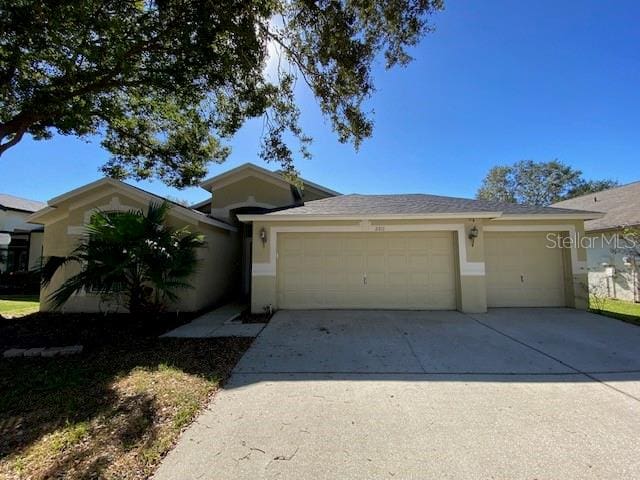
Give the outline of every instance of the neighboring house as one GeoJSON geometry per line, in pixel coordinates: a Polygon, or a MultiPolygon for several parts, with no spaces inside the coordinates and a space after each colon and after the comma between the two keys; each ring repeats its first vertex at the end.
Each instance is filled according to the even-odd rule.
{"type": "MultiPolygon", "coordinates": [[[[200,310],[234,295],[249,298],[253,313],[266,309],[350,308],[393,309],[456,309],[467,312],[484,312],[489,307],[545,306],[586,308],[586,300],[580,285],[586,282],[586,251],[577,244],[567,248],[554,248],[558,239],[583,232],[584,220],[596,219],[602,214],[568,209],[535,207],[430,195],[343,195],[303,179],[298,187],[290,184],[281,173],[246,164],[203,182],[201,186],[211,193],[211,199],[189,208],[175,204],[170,219],[176,225],[188,225],[206,235],[207,248],[200,251],[202,264],[192,280],[194,290],[185,290],[176,309],[200,310]]],[[[115,210],[144,207],[151,200],[160,200],[155,195],[112,179],[103,179],[50,200],[48,207],[30,217],[30,221],[45,224],[45,255],[65,255],[72,249],[94,209],[115,210]]],[[[100,310],[100,300],[87,294],[77,296],[66,306],[67,310],[100,310]]],[[[50,287],[55,289],[70,272],[60,272],[50,287]]]]}
{"type": "Polygon", "coordinates": [[[45,207],[45,203],[21,198],[6,194],[0,193],[0,272],[14,272],[31,270],[39,266],[42,255],[43,230],[42,226],[28,222],[27,218],[35,212],[45,207]]]}
{"type": "Polygon", "coordinates": [[[585,222],[585,231],[590,240],[586,243],[587,249],[589,286],[592,291],[614,298],[630,301],[640,302],[640,259],[633,253],[640,252],[640,246],[633,251],[622,241],[616,244],[616,238],[620,239],[626,228],[640,228],[640,181],[599,192],[585,195],[557,203],[553,206],[592,210],[604,212],[604,217],[585,222]]]}

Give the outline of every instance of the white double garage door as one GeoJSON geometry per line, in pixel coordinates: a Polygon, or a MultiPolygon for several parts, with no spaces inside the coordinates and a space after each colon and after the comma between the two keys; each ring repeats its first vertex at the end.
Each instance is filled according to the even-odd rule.
{"type": "MultiPolygon", "coordinates": [[[[286,309],[347,308],[412,309],[456,309],[459,294],[458,255],[455,232],[289,233],[278,233],[277,248],[277,273],[278,307],[286,309]]],[[[512,233],[508,232],[486,232],[485,237],[485,254],[487,301],[489,307],[514,306],[565,306],[563,254],[559,248],[547,248],[545,232],[512,233]]]]}

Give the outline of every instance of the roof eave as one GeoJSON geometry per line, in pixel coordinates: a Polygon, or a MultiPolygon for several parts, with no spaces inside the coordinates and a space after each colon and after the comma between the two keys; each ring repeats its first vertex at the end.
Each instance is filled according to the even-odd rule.
{"type": "Polygon", "coordinates": [[[34,213],[39,210],[30,210],[12,207],[10,206],[0,205],[0,210],[5,211],[12,211],[22,213],[30,213],[28,214],[34,213]]]}
{"type": "Polygon", "coordinates": [[[599,226],[595,228],[587,228],[585,224],[585,232],[590,233],[602,233],[612,231],[616,231],[630,229],[636,229],[640,228],[640,224],[626,224],[624,225],[609,225],[599,226]]]}
{"type": "Polygon", "coordinates": [[[49,206],[51,206],[66,200],[86,191],[87,191],[104,184],[111,184],[116,185],[120,183],[123,183],[107,177],[104,177],[94,181],[55,197],[51,199],[47,202],[49,206]]]}
{"type": "Polygon", "coordinates": [[[197,209],[206,205],[211,204],[211,198],[204,200],[196,203],[189,206],[189,208],[193,209],[197,209]]]}
{"type": "Polygon", "coordinates": [[[51,206],[46,206],[46,207],[31,214],[26,220],[27,223],[40,224],[44,224],[38,220],[44,216],[47,215],[47,214],[56,210],[56,208],[51,206]]]}
{"type": "Polygon", "coordinates": [[[587,212],[577,212],[575,213],[555,213],[547,214],[543,213],[535,214],[504,214],[493,220],[500,221],[523,220],[592,220],[604,217],[605,213],[587,212]]]}
{"type": "MultiPolygon", "coordinates": [[[[103,178],[83,186],[70,191],[54,198],[49,201],[49,205],[35,213],[27,218],[28,223],[43,224],[39,219],[56,210],[56,204],[102,185],[110,185],[118,189],[128,192],[131,196],[146,200],[151,199],[155,199],[165,201],[163,197],[142,190],[120,181],[109,178],[103,178]]],[[[238,231],[235,227],[210,217],[201,212],[195,211],[187,207],[172,204],[171,214],[194,220],[226,230],[231,231],[238,231]]]]}
{"type": "Polygon", "coordinates": [[[413,214],[369,214],[347,215],[319,214],[278,214],[272,213],[268,214],[238,215],[238,219],[243,222],[261,221],[265,222],[284,221],[318,221],[323,220],[346,221],[379,220],[425,220],[436,219],[469,218],[477,219],[484,218],[493,219],[498,217],[503,213],[499,212],[456,212],[453,213],[413,214]]]}

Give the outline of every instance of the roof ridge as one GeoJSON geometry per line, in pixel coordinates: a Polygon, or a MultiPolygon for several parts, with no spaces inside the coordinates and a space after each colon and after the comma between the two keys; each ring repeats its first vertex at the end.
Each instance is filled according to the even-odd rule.
{"type": "MultiPolygon", "coordinates": [[[[548,205],[543,205],[523,204],[493,200],[451,196],[422,193],[416,193],[400,194],[396,193],[374,194],[366,194],[352,193],[305,202],[305,204],[320,202],[338,202],[346,197],[370,198],[375,198],[396,197],[400,199],[404,197],[419,197],[428,198],[432,203],[441,204],[446,204],[452,200],[456,201],[471,202],[480,205],[495,207],[508,207],[518,209],[540,209],[567,210],[576,210],[548,205]]],[[[591,213],[600,213],[594,211],[591,213]]]]}
{"type": "MultiPolygon", "coordinates": [[[[452,213],[456,214],[469,213],[477,214],[482,213],[499,212],[505,216],[532,215],[540,214],[555,215],[577,214],[584,215],[599,215],[600,212],[584,209],[549,206],[526,205],[492,200],[453,197],[421,193],[422,194],[349,194],[306,202],[300,206],[295,206],[281,211],[276,214],[285,216],[298,214],[321,215],[346,215],[350,214],[361,215],[391,214],[396,215],[411,214],[415,215],[452,213]]],[[[265,215],[276,215],[275,211],[265,215]]]]}

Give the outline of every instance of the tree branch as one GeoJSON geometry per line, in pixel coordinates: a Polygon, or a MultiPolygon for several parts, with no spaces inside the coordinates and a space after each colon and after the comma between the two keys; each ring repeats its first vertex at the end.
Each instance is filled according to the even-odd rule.
{"type": "MultiPolygon", "coordinates": [[[[26,127],[21,127],[18,131],[14,133],[12,138],[8,141],[0,144],[0,156],[7,150],[15,145],[20,142],[23,136],[27,129],[26,127]]],[[[5,138],[10,135],[6,135],[5,138]]]]}

